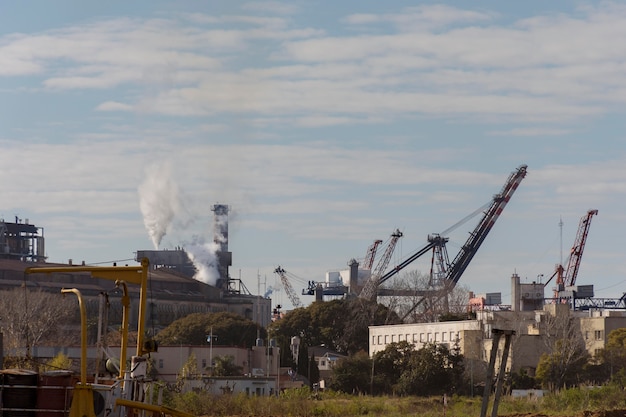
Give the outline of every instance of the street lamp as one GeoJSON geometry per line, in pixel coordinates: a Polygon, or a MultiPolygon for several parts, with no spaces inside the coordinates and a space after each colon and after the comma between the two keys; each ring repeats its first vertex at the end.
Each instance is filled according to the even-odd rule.
{"type": "Polygon", "coordinates": [[[211,375],[213,375],[213,340],[217,340],[218,335],[213,335],[213,329],[211,326],[210,330],[210,334],[207,337],[207,342],[211,343],[210,344],[210,349],[209,366],[211,369],[211,375]]]}

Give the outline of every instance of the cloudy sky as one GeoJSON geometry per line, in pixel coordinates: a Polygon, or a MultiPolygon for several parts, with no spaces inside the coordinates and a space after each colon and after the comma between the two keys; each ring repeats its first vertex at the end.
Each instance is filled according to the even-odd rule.
{"type": "MultiPolygon", "coordinates": [[[[442,232],[491,200],[517,166],[527,163],[529,172],[460,281],[477,293],[502,292],[505,302],[510,295],[510,276],[516,271],[525,283],[549,276],[574,243],[579,220],[590,209],[599,209],[591,227],[577,283],[594,285],[597,297],[620,297],[626,290],[626,267],[623,254],[626,237],[626,122],[626,5],[620,2],[524,1],[421,1],[410,6],[403,1],[281,2],[166,1],[50,2],[44,0],[0,3],[0,216],[9,222],[18,217],[44,228],[48,261],[100,263],[133,258],[137,250],[183,246],[212,237],[213,203],[230,204],[230,249],[233,253],[232,277],[241,278],[253,294],[274,289],[274,302],[291,305],[273,270],[279,265],[291,274],[295,291],[299,294],[309,280],[322,281],[327,270],[344,269],[351,258],[361,259],[374,239],[386,240],[397,227],[404,233],[390,264],[398,263],[425,245],[428,233],[442,232]],[[157,240],[145,225],[164,224],[157,240]]],[[[450,232],[448,250],[452,259],[478,221],[479,216],[450,232]]],[[[429,272],[429,256],[406,269],[429,272]]]]}

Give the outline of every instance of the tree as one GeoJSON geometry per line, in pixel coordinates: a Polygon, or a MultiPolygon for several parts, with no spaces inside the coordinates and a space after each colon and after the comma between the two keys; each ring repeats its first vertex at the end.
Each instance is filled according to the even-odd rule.
{"type": "Polygon", "coordinates": [[[463,357],[456,351],[450,351],[445,345],[430,343],[411,354],[408,363],[408,368],[402,373],[398,382],[398,390],[401,395],[417,395],[424,396],[448,393],[454,392],[461,384],[463,372],[463,357]]]}
{"type": "Polygon", "coordinates": [[[556,343],[556,349],[550,354],[544,353],[541,357],[536,370],[536,378],[544,388],[555,391],[561,388],[571,387],[581,382],[581,377],[584,373],[584,368],[588,361],[588,353],[584,350],[577,350],[570,348],[571,341],[567,340],[561,340],[556,343]]]}
{"type": "Polygon", "coordinates": [[[320,373],[318,365],[314,355],[311,355],[308,366],[308,377],[310,384],[311,388],[312,388],[314,384],[318,383],[320,379],[320,373]]]}
{"type": "Polygon", "coordinates": [[[255,345],[257,333],[265,337],[266,331],[254,322],[239,315],[227,312],[220,312],[216,313],[194,313],[175,321],[155,336],[159,344],[166,345],[182,344],[199,345],[206,345],[208,337],[211,333],[218,338],[212,344],[250,347],[255,345]]]}
{"type": "Polygon", "coordinates": [[[371,394],[388,394],[396,392],[398,382],[402,374],[409,368],[411,355],[415,352],[415,346],[405,341],[390,343],[385,349],[376,353],[373,358],[371,381],[371,394]]]}
{"type": "Polygon", "coordinates": [[[611,331],[608,335],[607,342],[605,348],[600,351],[599,358],[605,365],[608,369],[610,377],[617,374],[626,368],[626,328],[622,328],[611,331]]]}
{"type": "Polygon", "coordinates": [[[2,322],[5,348],[11,349],[21,347],[26,347],[30,350],[39,345],[49,345],[67,342],[69,338],[79,337],[61,330],[62,325],[69,323],[77,312],[76,297],[65,297],[61,294],[51,293],[40,290],[30,290],[24,287],[1,292],[0,298],[0,315],[2,322]]]}
{"type": "Polygon", "coordinates": [[[350,357],[339,360],[333,368],[333,375],[330,387],[333,390],[348,393],[352,393],[357,394],[370,392],[370,383],[372,362],[367,353],[362,351],[350,357]]]}
{"type": "Polygon", "coordinates": [[[225,355],[223,356],[216,356],[214,359],[215,365],[212,372],[212,376],[236,376],[242,374],[242,367],[237,365],[236,365],[234,356],[230,355],[225,355]]]}
{"type": "Polygon", "coordinates": [[[546,305],[546,313],[542,318],[542,336],[548,351],[542,355],[537,366],[536,375],[537,380],[546,388],[554,391],[564,387],[570,387],[581,381],[584,368],[590,358],[586,350],[578,322],[571,316],[568,305],[564,304],[546,305]]]}
{"type": "MultiPolygon", "coordinates": [[[[369,325],[388,324],[396,324],[401,322],[398,316],[383,305],[359,299],[349,299],[333,300],[326,302],[316,302],[305,308],[300,308],[290,311],[282,318],[270,324],[269,331],[278,341],[284,355],[290,352],[289,346],[292,337],[298,336],[302,346],[316,346],[323,345],[330,349],[346,355],[350,355],[362,350],[368,351],[369,347],[368,343],[369,325]]],[[[281,360],[289,360],[287,356],[283,356],[281,360]]]]}
{"type": "Polygon", "coordinates": [[[391,284],[391,288],[401,290],[416,292],[426,292],[426,295],[419,295],[396,297],[389,297],[386,305],[395,310],[401,318],[407,315],[406,320],[412,323],[431,322],[435,322],[443,315],[451,315],[456,317],[466,314],[466,309],[469,299],[469,291],[466,286],[457,284],[449,289],[445,297],[441,297],[440,293],[435,291],[437,288],[432,281],[430,274],[424,274],[418,271],[411,271],[404,274],[395,276],[391,284]]]}

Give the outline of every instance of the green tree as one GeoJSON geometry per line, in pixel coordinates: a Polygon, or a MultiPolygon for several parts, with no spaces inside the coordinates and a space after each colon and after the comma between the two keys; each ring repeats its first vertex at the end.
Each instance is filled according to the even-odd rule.
{"type": "Polygon", "coordinates": [[[212,375],[217,376],[236,376],[242,374],[242,367],[237,365],[236,365],[234,356],[230,355],[225,355],[221,356],[216,356],[214,359],[215,365],[213,369],[212,375]]]}
{"type": "Polygon", "coordinates": [[[372,362],[367,353],[362,351],[350,357],[339,360],[333,368],[333,375],[330,387],[333,390],[348,393],[358,394],[370,392],[370,388],[371,370],[372,362]]]}
{"type": "Polygon", "coordinates": [[[408,367],[401,375],[398,382],[398,392],[403,395],[417,395],[422,396],[435,395],[447,393],[453,393],[460,384],[463,372],[463,357],[456,351],[450,351],[445,345],[430,343],[411,354],[408,363],[408,367]]]}
{"type": "Polygon", "coordinates": [[[311,355],[308,366],[308,377],[310,384],[311,388],[312,388],[314,384],[318,383],[320,379],[320,373],[318,365],[314,355],[311,355]]]}
{"type": "Polygon", "coordinates": [[[598,359],[605,365],[610,376],[612,378],[626,368],[626,328],[621,328],[611,331],[608,335],[607,342],[605,348],[601,350],[598,359]]]}
{"type": "Polygon", "coordinates": [[[554,350],[551,354],[543,354],[540,359],[536,371],[536,378],[544,388],[554,391],[565,388],[574,386],[581,382],[585,367],[589,359],[589,356],[582,346],[574,350],[571,345],[573,341],[567,340],[562,340],[557,342],[554,350]]]}
{"type": "Polygon", "coordinates": [[[213,344],[232,346],[249,347],[254,346],[258,332],[262,337],[266,337],[266,331],[254,322],[239,315],[227,312],[219,312],[217,313],[194,313],[173,322],[156,336],[157,341],[162,345],[188,344],[193,345],[208,345],[207,337],[212,333],[214,337],[213,344]]]}
{"type": "Polygon", "coordinates": [[[371,394],[390,394],[396,392],[398,382],[402,374],[409,368],[411,355],[415,353],[415,346],[405,341],[390,343],[385,349],[376,353],[373,358],[371,382],[371,394]]]}
{"type": "Polygon", "coordinates": [[[287,313],[282,319],[272,323],[269,328],[269,332],[276,338],[285,356],[281,359],[288,360],[289,347],[291,338],[295,336],[300,337],[301,344],[307,346],[315,346],[324,345],[328,348],[343,354],[350,355],[362,350],[368,351],[368,343],[369,325],[388,324],[396,324],[401,322],[399,317],[381,304],[353,298],[349,299],[333,300],[326,302],[316,302],[305,308],[298,308],[287,313]]]}

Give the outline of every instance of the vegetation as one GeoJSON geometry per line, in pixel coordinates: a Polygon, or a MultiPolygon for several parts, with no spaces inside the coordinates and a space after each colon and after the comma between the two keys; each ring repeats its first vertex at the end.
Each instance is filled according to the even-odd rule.
{"type": "MultiPolygon", "coordinates": [[[[191,392],[184,394],[175,394],[168,396],[168,406],[199,416],[249,416],[352,417],[378,415],[384,415],[388,417],[401,417],[410,416],[431,417],[439,416],[456,417],[480,416],[482,397],[470,397],[452,396],[446,397],[446,403],[442,396],[417,397],[413,396],[400,397],[359,395],[357,396],[328,391],[315,394],[308,388],[287,390],[276,397],[266,397],[238,395],[223,395],[217,396],[199,392],[191,392]]],[[[610,414],[603,411],[626,409],[626,399],[621,388],[613,385],[595,389],[583,388],[572,388],[540,398],[513,398],[505,395],[501,400],[498,410],[498,415],[582,416],[595,416],[624,415],[625,412],[610,414]]],[[[491,415],[491,402],[488,414],[491,415]]]]}
{"type": "Polygon", "coordinates": [[[272,338],[276,339],[283,355],[280,362],[284,366],[295,365],[289,347],[293,336],[300,336],[301,346],[317,346],[324,345],[329,349],[347,355],[353,355],[360,351],[368,351],[368,325],[397,324],[401,322],[400,318],[392,311],[381,304],[356,298],[327,301],[322,303],[316,302],[305,308],[298,308],[287,313],[281,320],[274,322],[269,326],[268,331],[272,338]]]}
{"type": "Polygon", "coordinates": [[[48,346],[66,343],[70,340],[78,341],[79,334],[60,330],[62,326],[71,320],[78,310],[76,297],[65,297],[59,293],[51,293],[40,290],[29,290],[26,286],[0,292],[0,316],[2,320],[2,328],[4,348],[10,349],[26,347],[31,351],[37,346],[48,346]]]}
{"type": "Polygon", "coordinates": [[[259,326],[254,322],[234,313],[224,312],[216,313],[194,313],[175,321],[156,335],[157,342],[162,345],[188,344],[193,345],[208,345],[211,333],[213,336],[213,344],[229,346],[253,347],[259,334],[263,339],[266,334],[265,329],[259,326]]]}

